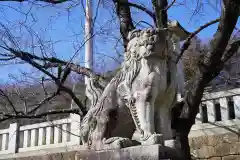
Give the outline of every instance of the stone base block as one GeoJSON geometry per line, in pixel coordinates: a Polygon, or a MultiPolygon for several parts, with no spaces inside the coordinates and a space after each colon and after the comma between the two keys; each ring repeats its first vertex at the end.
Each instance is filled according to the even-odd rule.
{"type": "Polygon", "coordinates": [[[184,160],[180,158],[179,153],[175,150],[165,146],[157,145],[138,145],[140,146],[136,146],[115,150],[106,150],[98,151],[88,150],[84,147],[82,146],[78,146],[71,148],[69,148],[69,150],[65,148],[57,148],[53,149],[41,150],[31,151],[12,154],[0,155],[0,159],[5,160],[184,160]]]}
{"type": "Polygon", "coordinates": [[[159,145],[142,145],[140,146],[135,146],[121,149],[117,150],[94,151],[79,151],[76,155],[76,156],[75,160],[162,160],[167,159],[176,160],[180,160],[179,155],[179,153],[175,150],[168,147],[163,146],[159,145]]]}

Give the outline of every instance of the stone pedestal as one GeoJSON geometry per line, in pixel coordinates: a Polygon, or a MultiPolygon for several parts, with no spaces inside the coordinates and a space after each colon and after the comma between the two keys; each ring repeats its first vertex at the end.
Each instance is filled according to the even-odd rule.
{"type": "Polygon", "coordinates": [[[94,151],[78,151],[80,152],[76,153],[76,157],[75,160],[169,160],[180,160],[179,155],[179,153],[175,150],[168,147],[163,146],[159,145],[146,145],[144,146],[135,146],[121,149],[117,150],[94,151]]]}

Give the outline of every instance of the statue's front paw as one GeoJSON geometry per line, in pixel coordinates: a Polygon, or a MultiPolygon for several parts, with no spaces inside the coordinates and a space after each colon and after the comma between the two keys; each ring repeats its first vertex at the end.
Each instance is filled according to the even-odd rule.
{"type": "Polygon", "coordinates": [[[148,145],[159,144],[163,145],[164,141],[163,140],[163,135],[161,134],[152,134],[148,136],[147,139],[142,139],[141,142],[142,145],[148,145]]]}
{"type": "Polygon", "coordinates": [[[104,139],[103,142],[103,144],[108,146],[109,147],[111,148],[109,149],[117,149],[124,148],[128,147],[133,146],[133,142],[128,138],[116,137],[112,137],[108,139],[104,139]]]}

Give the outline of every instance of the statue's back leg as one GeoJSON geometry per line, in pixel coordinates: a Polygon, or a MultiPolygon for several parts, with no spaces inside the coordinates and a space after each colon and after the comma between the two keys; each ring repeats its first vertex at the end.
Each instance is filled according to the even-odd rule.
{"type": "Polygon", "coordinates": [[[102,110],[100,114],[95,117],[96,121],[95,119],[96,122],[94,131],[92,132],[90,136],[91,136],[90,141],[91,139],[91,144],[93,148],[102,148],[103,143],[102,143],[104,138],[109,138],[111,134],[111,132],[114,128],[116,124],[117,117],[116,113],[117,113],[116,109],[108,109],[104,108],[104,110],[102,110]]]}
{"type": "Polygon", "coordinates": [[[174,102],[176,97],[175,92],[174,90],[168,90],[163,94],[165,95],[160,95],[160,99],[155,104],[155,129],[157,133],[159,133],[163,134],[164,141],[165,140],[173,139],[172,138],[173,134],[172,136],[171,121],[171,108],[174,102]]]}
{"type": "Polygon", "coordinates": [[[174,101],[175,96],[173,95],[166,95],[169,97],[168,101],[169,103],[162,101],[164,102],[160,103],[161,105],[156,106],[155,125],[156,132],[159,133],[163,134],[163,138],[164,142],[165,145],[171,148],[179,148],[179,143],[175,140],[173,136],[173,132],[171,128],[171,117],[170,110],[174,101]]]}
{"type": "Polygon", "coordinates": [[[128,138],[116,137],[112,137],[112,132],[115,128],[117,124],[118,119],[117,112],[117,108],[112,109],[111,107],[111,109],[107,109],[101,112],[101,114],[96,117],[96,121],[97,121],[96,127],[91,136],[91,143],[92,141],[91,148],[94,149],[98,150],[101,149],[115,149],[127,147],[133,145],[131,140],[128,138]]]}
{"type": "Polygon", "coordinates": [[[155,116],[155,127],[156,133],[164,134],[163,135],[163,139],[165,140],[170,139],[172,138],[171,121],[170,117],[169,106],[167,106],[167,105],[163,103],[159,105],[156,105],[155,116]]]}

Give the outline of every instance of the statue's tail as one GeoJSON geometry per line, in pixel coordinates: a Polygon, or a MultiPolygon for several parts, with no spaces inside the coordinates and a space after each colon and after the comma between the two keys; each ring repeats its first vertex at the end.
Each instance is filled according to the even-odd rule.
{"type": "Polygon", "coordinates": [[[92,107],[96,106],[97,103],[100,97],[103,92],[103,89],[102,88],[94,78],[89,78],[86,84],[86,88],[85,93],[87,97],[90,101],[90,106],[89,110],[92,107]]]}
{"type": "Polygon", "coordinates": [[[81,127],[80,127],[82,139],[82,143],[87,143],[89,134],[90,131],[92,126],[91,121],[93,121],[94,108],[95,108],[99,99],[103,92],[103,89],[94,78],[89,78],[86,84],[86,88],[85,93],[90,102],[90,106],[88,110],[88,112],[83,118],[81,122],[81,127]]]}

